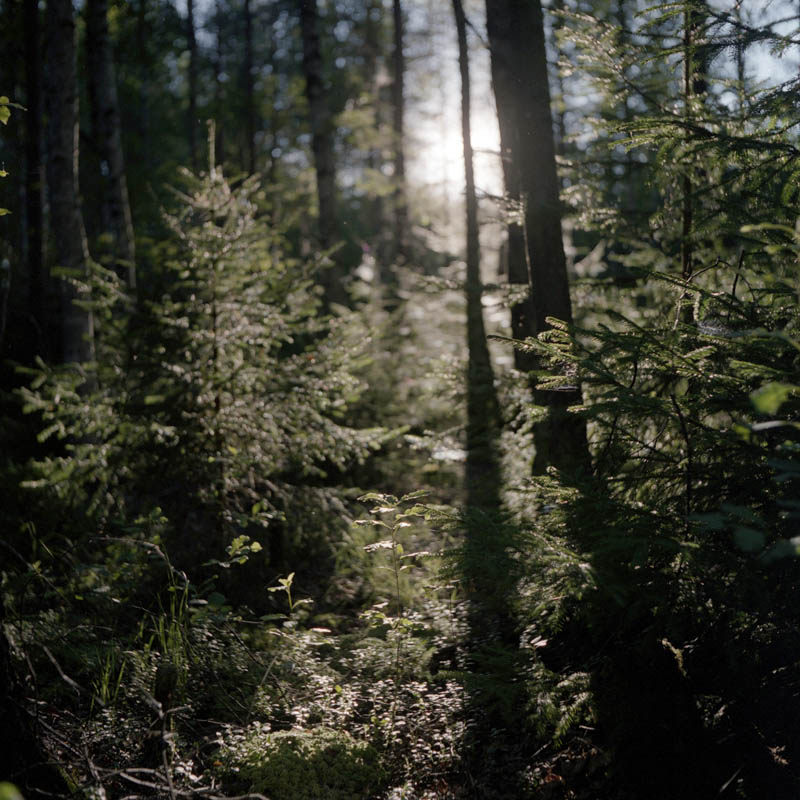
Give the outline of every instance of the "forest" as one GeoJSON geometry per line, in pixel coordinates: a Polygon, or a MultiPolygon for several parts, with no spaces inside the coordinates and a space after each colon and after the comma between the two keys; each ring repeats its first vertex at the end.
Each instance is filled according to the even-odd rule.
{"type": "Polygon", "coordinates": [[[0,0],[0,800],[176,798],[219,800],[791,800],[800,796],[800,603],[800,418],[800,2],[778,0],[0,0]]]}

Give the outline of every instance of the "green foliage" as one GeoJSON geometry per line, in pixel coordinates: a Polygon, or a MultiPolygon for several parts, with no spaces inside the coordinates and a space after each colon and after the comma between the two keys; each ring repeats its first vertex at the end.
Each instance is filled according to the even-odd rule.
{"type": "Polygon", "coordinates": [[[249,791],[264,793],[276,800],[316,800],[323,797],[333,800],[365,800],[374,796],[385,779],[377,751],[369,744],[359,742],[347,733],[322,727],[306,731],[295,730],[270,733],[257,724],[241,733],[228,735],[219,755],[224,769],[235,781],[243,781],[249,791]]]}
{"type": "MultiPolygon", "coordinates": [[[[346,413],[362,389],[354,373],[369,339],[354,315],[318,321],[312,268],[286,257],[280,239],[271,237],[258,216],[256,184],[249,180],[233,191],[217,170],[202,180],[187,176],[191,189],[179,195],[183,207],[168,218],[175,238],[162,249],[167,278],[136,311],[112,272],[95,267],[91,302],[97,321],[97,364],[53,367],[40,363],[30,389],[23,391],[26,411],[40,413],[45,423],[40,440],[56,437],[65,443],[64,454],[38,462],[28,486],[50,492],[68,505],[82,507],[99,520],[124,520],[160,506],[166,518],[168,544],[186,564],[215,557],[223,546],[235,548],[226,564],[263,549],[278,566],[285,557],[280,529],[296,504],[330,506],[337,491],[325,485],[348,465],[366,458],[382,441],[382,431],[349,428],[346,413]]],[[[294,518],[295,547],[302,543],[303,522],[294,518]]],[[[320,536],[308,519],[309,536],[320,536]]]]}
{"type": "MultiPolygon", "coordinates": [[[[7,96],[0,96],[0,123],[7,125],[11,115],[11,108],[23,109],[22,107],[15,103],[11,102],[7,96]]],[[[0,178],[4,178],[8,176],[8,172],[4,168],[0,168],[0,178]]],[[[11,213],[8,209],[4,208],[0,208],[0,217],[11,213]]]]}
{"type": "MultiPolygon", "coordinates": [[[[616,242],[614,251],[599,254],[591,283],[578,291],[596,302],[575,327],[553,322],[554,330],[525,345],[550,362],[550,372],[539,376],[539,387],[554,389],[580,381],[585,402],[571,411],[588,421],[594,472],[577,481],[555,473],[521,488],[515,509],[530,532],[520,552],[529,577],[521,583],[518,608],[531,658],[530,707],[548,746],[577,747],[580,724],[598,732],[593,738],[613,755],[611,776],[624,792],[666,797],[716,793],[747,758],[735,780],[739,796],[756,797],[767,784],[780,796],[792,796],[800,782],[797,771],[770,758],[760,736],[796,753],[791,724],[775,710],[792,704],[792,681],[782,678],[799,657],[792,598],[797,579],[798,369],[796,209],[788,205],[797,164],[796,138],[787,126],[793,114],[780,88],[762,90],[743,105],[724,99],[727,88],[713,77],[714,58],[736,37],[734,18],[708,10],[701,47],[683,34],[700,4],[681,3],[656,6],[621,25],[577,14],[570,21],[582,61],[610,108],[623,104],[637,114],[606,113],[600,123],[612,161],[624,160],[623,143],[657,199],[647,215],[629,214],[618,199],[613,213],[593,216],[592,191],[573,189],[573,201],[587,203],[579,223],[616,242]],[[673,77],[682,60],[697,65],[703,55],[705,69],[690,91],[673,77]],[[652,775],[660,770],[677,776],[654,791],[652,775]],[[612,260],[625,269],[624,280],[613,274],[612,260]],[[597,292],[604,290],[609,304],[598,309],[597,292]]],[[[599,175],[588,162],[584,174],[590,187],[599,175]]]]}

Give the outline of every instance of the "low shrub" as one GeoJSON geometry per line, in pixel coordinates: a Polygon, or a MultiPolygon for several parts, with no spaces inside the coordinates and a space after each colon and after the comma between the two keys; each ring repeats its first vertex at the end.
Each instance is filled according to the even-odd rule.
{"type": "Polygon", "coordinates": [[[231,734],[223,745],[220,755],[225,777],[229,782],[246,784],[248,791],[264,793],[274,800],[365,800],[374,796],[386,778],[376,749],[367,743],[360,742],[347,733],[323,727],[306,730],[293,729],[288,731],[270,732],[262,725],[256,723],[240,734],[231,734]]]}

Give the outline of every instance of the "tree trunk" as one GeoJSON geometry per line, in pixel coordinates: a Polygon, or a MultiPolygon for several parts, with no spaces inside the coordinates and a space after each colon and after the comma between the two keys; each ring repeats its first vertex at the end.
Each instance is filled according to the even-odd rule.
{"type": "Polygon", "coordinates": [[[466,474],[467,506],[488,511],[496,511],[499,507],[500,480],[497,453],[497,440],[499,433],[499,408],[494,385],[494,376],[487,342],[482,309],[482,284],[480,272],[480,250],[477,200],[474,177],[473,156],[471,141],[471,118],[470,81],[465,17],[461,0],[453,0],[458,39],[461,83],[461,116],[465,180],[466,232],[466,284],[468,365],[467,384],[467,451],[466,474]]]}
{"type": "Polygon", "coordinates": [[[24,0],[24,44],[26,77],[25,100],[27,111],[24,115],[25,128],[26,198],[26,222],[28,285],[28,300],[37,338],[34,350],[45,357],[49,354],[49,340],[47,336],[46,292],[47,282],[44,270],[43,222],[44,192],[44,169],[42,159],[42,104],[40,22],[38,0],[24,0]]]}
{"type": "MultiPolygon", "coordinates": [[[[707,51],[696,41],[702,37],[702,30],[706,22],[707,8],[704,0],[692,0],[685,13],[683,42],[684,48],[684,114],[687,122],[691,123],[697,100],[707,92],[707,51]]],[[[683,197],[681,251],[681,276],[684,281],[690,281],[694,273],[694,185],[693,178],[696,170],[687,162],[682,180],[683,197]]],[[[692,310],[687,306],[684,310],[683,319],[688,322],[692,321],[692,310]]]]}
{"type": "MultiPolygon", "coordinates": [[[[325,251],[335,245],[338,239],[337,230],[336,178],[333,141],[334,129],[330,111],[326,101],[323,73],[323,63],[319,35],[319,18],[316,0],[299,0],[299,6],[303,52],[302,65],[306,85],[305,91],[309,107],[309,119],[312,136],[312,149],[317,181],[318,211],[318,228],[320,245],[325,251]]],[[[334,257],[334,266],[323,271],[322,280],[327,302],[346,303],[348,298],[343,286],[341,266],[334,257]]]]}
{"type": "Polygon", "coordinates": [[[523,702],[508,704],[490,684],[508,686],[515,668],[518,636],[509,601],[514,585],[514,567],[509,558],[509,541],[499,521],[501,481],[499,454],[500,414],[483,319],[478,210],[473,167],[469,62],[466,18],[461,0],[452,0],[457,31],[461,85],[462,132],[465,178],[467,342],[468,346],[467,405],[466,502],[469,513],[461,566],[469,599],[469,649],[471,670],[489,680],[489,686],[470,693],[466,702],[470,722],[465,742],[467,768],[478,798],[491,786],[495,796],[519,797],[515,751],[522,737],[521,721],[514,712],[523,702]],[[494,748],[486,748],[487,741],[492,741],[494,748]]]}
{"type": "Polygon", "coordinates": [[[394,171],[395,190],[394,194],[395,228],[395,260],[402,264],[408,260],[408,212],[404,148],[405,93],[404,88],[405,68],[404,45],[404,16],[400,0],[393,0],[393,22],[392,91],[394,171]]]}
{"type": "Polygon", "coordinates": [[[93,137],[99,150],[104,181],[102,202],[104,225],[111,234],[113,242],[112,256],[114,268],[130,289],[134,289],[136,282],[134,232],[127,187],[121,130],[121,122],[112,52],[108,27],[108,0],[87,0],[86,9],[88,79],[93,137]]]}
{"type": "Polygon", "coordinates": [[[246,168],[248,174],[253,175],[256,171],[256,146],[255,142],[256,120],[256,112],[253,88],[253,67],[254,63],[253,46],[253,20],[251,0],[244,0],[243,10],[245,35],[244,48],[243,81],[243,90],[245,105],[245,122],[247,163],[246,168]]]}
{"type": "MultiPolygon", "coordinates": [[[[529,304],[517,311],[514,320],[516,336],[534,336],[548,329],[547,318],[552,317],[571,323],[572,314],[561,225],[561,214],[547,68],[543,15],[539,0],[486,0],[487,21],[494,88],[501,134],[507,189],[512,202],[518,199],[522,206],[522,247],[518,231],[509,230],[510,280],[520,280],[524,253],[531,298],[529,304]]],[[[585,427],[582,421],[568,414],[567,406],[581,401],[580,390],[535,392],[535,401],[549,408],[548,418],[535,426],[535,448],[534,472],[541,473],[550,465],[569,470],[586,466],[588,457],[585,427]]]]}
{"type": "MultiPolygon", "coordinates": [[[[519,147],[517,138],[518,83],[510,58],[510,53],[507,49],[502,57],[493,54],[491,60],[492,81],[496,102],[500,135],[501,156],[508,216],[507,237],[508,283],[528,286],[527,297],[511,307],[512,336],[517,340],[536,335],[535,311],[530,290],[530,274],[525,239],[525,230],[521,216],[522,200],[519,167],[514,157],[519,147]]],[[[536,366],[535,357],[530,353],[514,350],[515,367],[524,372],[531,372],[536,366]]],[[[490,30],[491,41],[496,41],[499,35],[496,27],[490,30]]]]}
{"type": "MultiPolygon", "coordinates": [[[[386,113],[380,78],[381,70],[379,66],[383,50],[384,8],[381,0],[370,0],[366,12],[364,40],[364,73],[367,78],[372,117],[371,125],[378,134],[378,138],[369,149],[367,156],[367,168],[376,173],[380,173],[385,161],[383,136],[386,113]]],[[[399,304],[397,293],[397,273],[395,269],[395,258],[397,239],[396,227],[389,225],[386,198],[377,190],[370,195],[368,229],[373,232],[370,244],[376,264],[378,278],[383,295],[383,301],[387,310],[394,310],[399,304]]]]}
{"type": "Polygon", "coordinates": [[[188,99],[187,128],[190,162],[193,171],[197,171],[198,167],[197,134],[197,79],[198,65],[196,35],[195,33],[194,0],[187,0],[186,36],[189,55],[188,74],[188,99]]]}
{"type": "MultiPolygon", "coordinates": [[[[66,268],[78,276],[85,276],[88,270],[89,252],[79,201],[78,180],[78,100],[76,80],[75,24],[71,0],[47,0],[46,80],[45,95],[47,118],[47,140],[48,148],[47,171],[51,224],[54,240],[54,260],[57,266],[66,268]]],[[[79,294],[71,283],[62,280],[61,297],[62,360],[67,363],[88,361],[93,359],[93,315],[75,304],[79,294]]]]}
{"type": "Polygon", "coordinates": [[[214,101],[216,117],[215,123],[216,137],[215,164],[221,166],[225,165],[225,128],[223,116],[223,91],[222,76],[224,67],[223,46],[223,22],[225,18],[225,13],[221,1],[217,0],[215,10],[216,37],[216,47],[214,65],[214,101]]]}
{"type": "Polygon", "coordinates": [[[150,84],[152,80],[152,63],[149,45],[151,29],[148,22],[149,0],[139,0],[136,4],[136,24],[135,31],[136,51],[135,72],[140,87],[138,99],[138,106],[134,121],[137,133],[138,151],[141,157],[152,152],[151,106],[150,89],[150,84]]]}

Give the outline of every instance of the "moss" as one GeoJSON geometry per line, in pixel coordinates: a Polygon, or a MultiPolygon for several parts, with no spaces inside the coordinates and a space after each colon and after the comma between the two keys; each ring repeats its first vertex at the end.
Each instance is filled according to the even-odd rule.
{"type": "Polygon", "coordinates": [[[232,737],[223,747],[219,758],[225,766],[226,777],[248,784],[248,791],[262,793],[275,800],[367,800],[374,795],[386,778],[377,751],[371,745],[358,741],[346,733],[322,727],[306,731],[295,730],[270,733],[255,724],[240,736],[232,737]]]}

